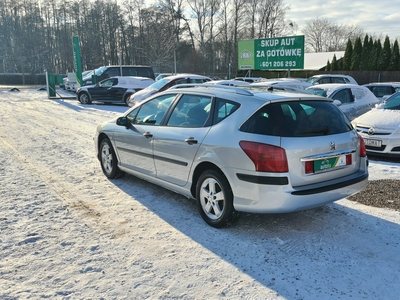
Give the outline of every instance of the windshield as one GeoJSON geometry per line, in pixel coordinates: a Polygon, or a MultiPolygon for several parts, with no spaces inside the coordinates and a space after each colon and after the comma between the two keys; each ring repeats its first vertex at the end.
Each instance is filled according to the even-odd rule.
{"type": "Polygon", "coordinates": [[[170,80],[168,79],[163,79],[159,80],[155,82],[149,86],[144,89],[148,90],[159,90],[167,84],[170,80]]]}
{"type": "Polygon", "coordinates": [[[313,83],[319,79],[320,78],[316,77],[312,77],[306,80],[307,83],[315,84],[313,83]]]}
{"type": "Polygon", "coordinates": [[[396,110],[400,110],[400,93],[397,93],[395,94],[386,100],[383,106],[384,109],[396,110]]]}
{"type": "Polygon", "coordinates": [[[82,72],[82,76],[85,77],[93,74],[93,70],[90,70],[82,72]]]}
{"type": "Polygon", "coordinates": [[[101,67],[95,70],[95,74],[96,76],[100,76],[107,68],[104,66],[102,67],[101,67]]]}

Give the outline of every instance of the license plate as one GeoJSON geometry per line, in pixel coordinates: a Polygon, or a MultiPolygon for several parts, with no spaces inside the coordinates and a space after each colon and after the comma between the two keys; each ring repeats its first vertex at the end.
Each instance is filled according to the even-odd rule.
{"type": "Polygon", "coordinates": [[[366,146],[377,147],[381,147],[382,145],[382,141],[380,140],[368,139],[364,139],[364,142],[366,146]]]}
{"type": "Polygon", "coordinates": [[[314,173],[321,172],[334,168],[342,166],[346,166],[346,157],[345,155],[341,155],[341,156],[325,159],[318,160],[314,161],[314,173]]]}

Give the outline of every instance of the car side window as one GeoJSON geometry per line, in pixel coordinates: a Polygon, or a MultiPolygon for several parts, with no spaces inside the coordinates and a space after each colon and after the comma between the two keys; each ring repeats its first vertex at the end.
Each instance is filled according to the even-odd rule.
{"type": "Polygon", "coordinates": [[[104,74],[106,78],[115,76],[119,76],[120,74],[119,75],[119,70],[116,68],[110,68],[105,72],[104,73],[104,74]]]}
{"type": "Polygon", "coordinates": [[[131,112],[127,117],[131,124],[153,125],[159,125],[162,121],[164,116],[170,105],[176,96],[176,94],[170,94],[164,95],[153,99],[144,103],[140,106],[131,112]]]}
{"type": "Polygon", "coordinates": [[[103,81],[99,83],[99,87],[103,87],[107,88],[110,87],[116,84],[117,83],[113,84],[115,83],[113,82],[117,82],[117,79],[113,78],[105,80],[103,80],[103,81]]]}
{"type": "Polygon", "coordinates": [[[332,98],[332,99],[341,101],[342,104],[353,102],[354,100],[350,89],[345,89],[338,91],[332,98]]]}
{"type": "Polygon", "coordinates": [[[180,98],[178,102],[174,108],[168,121],[167,126],[186,127],[203,127],[207,120],[210,114],[211,102],[211,97],[205,96],[201,96],[185,94],[180,98]]]}
{"type": "Polygon", "coordinates": [[[325,77],[327,78],[322,78],[317,82],[320,84],[324,84],[331,83],[331,81],[330,77],[325,77]]]}
{"type": "Polygon", "coordinates": [[[361,88],[353,88],[352,90],[352,94],[353,94],[356,100],[360,100],[366,97],[367,95],[367,91],[361,88]]]}
{"type": "Polygon", "coordinates": [[[331,80],[332,78],[332,83],[349,83],[348,79],[346,82],[346,79],[341,77],[332,77],[331,80]]]}
{"type": "Polygon", "coordinates": [[[136,71],[135,68],[131,67],[123,67],[122,70],[123,76],[138,76],[136,71]]]}

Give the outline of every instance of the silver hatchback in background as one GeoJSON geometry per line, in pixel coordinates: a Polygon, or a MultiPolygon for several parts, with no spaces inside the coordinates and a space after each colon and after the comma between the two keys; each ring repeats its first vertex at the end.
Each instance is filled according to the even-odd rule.
{"type": "Polygon", "coordinates": [[[210,225],[218,228],[227,226],[237,220],[241,212],[264,213],[284,213],[307,209],[327,204],[354,194],[366,187],[368,178],[366,149],[363,140],[357,133],[343,113],[327,98],[312,95],[277,92],[266,92],[262,90],[232,87],[202,85],[195,87],[169,90],[155,95],[134,106],[119,118],[98,125],[94,138],[96,153],[104,173],[110,179],[119,177],[126,172],[196,200],[200,215],[210,225]]]}

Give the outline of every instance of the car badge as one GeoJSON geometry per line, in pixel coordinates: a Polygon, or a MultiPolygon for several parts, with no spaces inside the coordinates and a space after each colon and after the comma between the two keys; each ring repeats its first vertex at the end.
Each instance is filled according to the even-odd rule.
{"type": "Polygon", "coordinates": [[[369,127],[368,134],[369,135],[374,135],[375,130],[374,129],[372,126],[370,129],[369,127]]]}
{"type": "Polygon", "coordinates": [[[336,148],[336,146],[334,142],[330,142],[330,150],[335,150],[336,148]]]}

